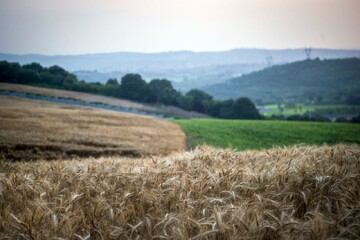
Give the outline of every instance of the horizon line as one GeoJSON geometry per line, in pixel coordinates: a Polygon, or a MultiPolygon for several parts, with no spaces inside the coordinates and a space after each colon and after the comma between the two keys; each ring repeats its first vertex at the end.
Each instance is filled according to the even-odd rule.
{"type": "MultiPolygon", "coordinates": [[[[171,53],[185,53],[183,52],[192,53],[210,53],[229,52],[239,50],[257,50],[270,51],[274,51],[299,50],[304,49],[308,46],[303,47],[287,48],[266,48],[250,47],[246,47],[234,48],[223,50],[206,50],[202,51],[190,50],[171,50],[147,52],[135,51],[124,51],[100,52],[87,53],[63,54],[55,54],[33,53],[18,53],[0,52],[0,54],[6,55],[25,56],[29,56],[33,55],[53,57],[74,56],[98,55],[115,54],[143,54],[143,55],[171,53]]],[[[345,51],[360,51],[360,48],[335,48],[313,47],[309,46],[314,50],[322,50],[345,51]]]]}

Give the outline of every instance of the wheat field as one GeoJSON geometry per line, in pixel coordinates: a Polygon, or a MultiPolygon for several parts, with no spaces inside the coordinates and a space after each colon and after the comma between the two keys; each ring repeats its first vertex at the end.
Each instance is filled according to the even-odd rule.
{"type": "Polygon", "coordinates": [[[183,118],[206,118],[210,116],[195,112],[191,112],[172,106],[165,106],[153,105],[131,101],[123,99],[92,94],[73,91],[66,90],[52,89],[39,87],[35,87],[24,85],[18,84],[0,83],[0,90],[6,91],[10,91],[33,94],[37,94],[46,96],[75,99],[87,102],[103,103],[104,104],[125,108],[134,109],[151,113],[160,114],[171,116],[175,116],[183,118]]]}
{"type": "Polygon", "coordinates": [[[235,152],[230,149],[217,149],[207,146],[201,146],[190,152],[180,152],[162,157],[147,157],[138,159],[118,157],[69,160],[22,162],[13,162],[1,161],[1,168],[5,173],[1,175],[0,214],[0,239],[360,239],[360,147],[356,145],[337,145],[330,147],[297,146],[286,148],[275,148],[265,151],[249,151],[235,152]]]}
{"type": "Polygon", "coordinates": [[[186,149],[185,135],[177,125],[166,120],[132,114],[109,111],[86,107],[11,97],[0,96],[0,152],[7,160],[22,160],[53,159],[81,157],[118,156],[130,156],[137,157],[151,154],[162,155],[186,149]]]}

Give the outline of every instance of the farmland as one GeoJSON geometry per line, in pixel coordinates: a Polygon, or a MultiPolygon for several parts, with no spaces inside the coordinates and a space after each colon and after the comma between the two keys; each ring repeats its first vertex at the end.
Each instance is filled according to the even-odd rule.
{"type": "Polygon", "coordinates": [[[276,148],[265,151],[245,151],[239,152],[202,146],[191,152],[176,153],[165,157],[153,157],[134,159],[114,157],[93,159],[23,162],[8,163],[1,161],[1,168],[7,173],[0,176],[2,187],[0,198],[0,239],[184,239],[326,239],[330,238],[345,239],[358,239],[360,235],[359,195],[360,191],[360,148],[356,146],[337,145],[332,147],[304,147],[276,148]]]}
{"type": "Polygon", "coordinates": [[[141,156],[148,154],[167,154],[173,151],[185,149],[184,135],[178,126],[165,120],[132,114],[114,112],[64,104],[58,104],[42,101],[0,96],[1,109],[0,114],[0,141],[1,153],[6,159],[19,160],[52,159],[78,157],[93,157],[117,155],[141,156]]]}
{"type": "Polygon", "coordinates": [[[172,122],[145,116],[101,110],[85,107],[5,96],[0,96],[0,146],[0,239],[263,239],[296,239],[359,238],[360,168],[359,124],[306,123],[271,121],[231,121],[208,119],[176,120],[172,122]],[[185,152],[185,135],[175,123],[179,124],[187,134],[194,149],[185,152]],[[306,143],[306,145],[289,146],[297,143],[306,143]],[[230,146],[241,151],[226,148],[230,146]]]}
{"type": "Polygon", "coordinates": [[[192,119],[190,120],[174,120],[175,123],[179,124],[187,136],[193,148],[199,145],[208,144],[213,146],[226,148],[231,147],[238,150],[253,149],[267,149],[276,146],[288,146],[296,144],[319,145],[328,144],[333,145],[339,143],[355,143],[360,144],[360,125],[356,124],[334,123],[299,122],[279,121],[272,121],[228,120],[206,119],[192,119]]]}
{"type": "Polygon", "coordinates": [[[269,105],[262,106],[260,110],[262,114],[266,116],[277,115],[282,115],[286,116],[300,114],[305,114],[311,112],[315,113],[319,112],[331,115],[356,115],[360,114],[360,106],[342,105],[312,105],[298,104],[294,104],[294,106],[287,107],[286,104],[281,104],[277,105],[273,104],[269,105]]]}
{"type": "Polygon", "coordinates": [[[73,91],[53,89],[29,86],[17,84],[0,83],[0,90],[34,94],[53,97],[73,99],[79,100],[92,103],[100,103],[123,108],[134,109],[141,111],[158,114],[162,114],[166,116],[172,116],[184,118],[195,117],[201,118],[208,117],[204,114],[193,112],[186,111],[182,109],[172,106],[162,106],[146,104],[136,102],[117,98],[104,96],[73,91]]]}

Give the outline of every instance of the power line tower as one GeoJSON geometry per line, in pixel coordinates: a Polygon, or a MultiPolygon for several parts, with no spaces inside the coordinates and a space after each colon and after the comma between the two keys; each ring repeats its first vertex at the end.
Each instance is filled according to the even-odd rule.
{"type": "Polygon", "coordinates": [[[312,59],[311,58],[311,51],[312,51],[311,47],[305,47],[304,51],[305,51],[307,61],[308,60],[312,59]]]}
{"type": "Polygon", "coordinates": [[[272,67],[273,59],[273,57],[271,56],[266,56],[267,66],[268,68],[272,67]]]}

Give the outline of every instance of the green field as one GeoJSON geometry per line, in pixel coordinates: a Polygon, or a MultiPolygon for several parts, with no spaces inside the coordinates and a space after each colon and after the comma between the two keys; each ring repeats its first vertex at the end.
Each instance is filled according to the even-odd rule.
{"type": "Polygon", "coordinates": [[[274,104],[270,105],[266,105],[262,107],[261,107],[260,111],[263,115],[267,116],[276,115],[282,115],[286,116],[300,114],[304,114],[308,112],[313,112],[320,111],[323,113],[325,112],[335,114],[333,113],[342,114],[356,114],[360,113],[360,106],[346,105],[313,105],[297,104],[291,107],[286,106],[285,104],[281,104],[282,112],[280,109],[278,105],[277,104],[274,104]]]}
{"type": "Polygon", "coordinates": [[[176,123],[179,124],[188,137],[192,148],[202,144],[206,144],[218,147],[231,147],[238,150],[253,149],[266,149],[275,146],[287,146],[296,144],[319,145],[327,144],[332,145],[338,143],[353,143],[360,144],[360,124],[330,123],[308,122],[273,121],[237,120],[198,119],[193,119],[189,120],[172,120],[176,123]]]}

